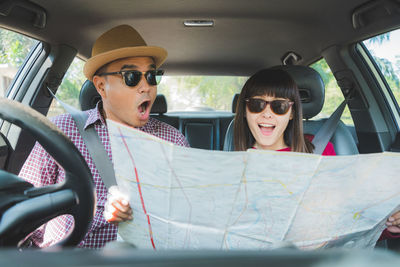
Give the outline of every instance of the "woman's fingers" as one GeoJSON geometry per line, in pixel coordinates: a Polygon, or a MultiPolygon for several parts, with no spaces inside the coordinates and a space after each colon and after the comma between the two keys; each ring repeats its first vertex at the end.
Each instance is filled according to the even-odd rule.
{"type": "Polygon", "coordinates": [[[391,226],[396,226],[400,225],[400,211],[397,212],[391,215],[388,219],[386,223],[386,225],[391,226]]]}
{"type": "Polygon", "coordinates": [[[399,234],[400,232],[400,227],[396,226],[389,226],[388,225],[387,230],[392,233],[399,234]]]}

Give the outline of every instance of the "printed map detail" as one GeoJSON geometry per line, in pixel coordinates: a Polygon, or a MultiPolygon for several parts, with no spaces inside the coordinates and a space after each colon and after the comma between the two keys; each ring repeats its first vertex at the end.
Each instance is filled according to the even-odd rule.
{"type": "Polygon", "coordinates": [[[384,228],[388,216],[398,209],[400,202],[400,153],[385,153],[348,156],[325,157],[313,154],[252,150],[241,152],[212,151],[180,147],[129,127],[108,120],[114,167],[119,189],[129,196],[134,215],[133,221],[120,224],[119,235],[125,240],[140,248],[165,249],[269,249],[289,244],[305,249],[336,247],[373,247],[384,228]]]}

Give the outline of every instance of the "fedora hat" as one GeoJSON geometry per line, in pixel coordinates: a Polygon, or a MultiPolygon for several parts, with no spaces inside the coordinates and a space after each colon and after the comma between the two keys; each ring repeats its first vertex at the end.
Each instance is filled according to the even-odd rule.
{"type": "Polygon", "coordinates": [[[152,57],[157,67],[161,66],[167,56],[167,51],[160,47],[148,46],[142,37],[135,29],[128,25],[121,25],[111,29],[100,36],[94,43],[92,50],[91,58],[85,63],[83,71],[87,79],[91,80],[98,69],[104,65],[118,59],[129,57],[138,57],[145,56],[152,57]]]}

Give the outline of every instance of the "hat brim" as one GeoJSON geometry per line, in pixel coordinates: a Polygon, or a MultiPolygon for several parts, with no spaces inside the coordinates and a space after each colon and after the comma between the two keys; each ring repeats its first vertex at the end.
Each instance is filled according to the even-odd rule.
{"type": "Polygon", "coordinates": [[[97,70],[104,65],[113,61],[124,58],[131,57],[140,57],[147,56],[153,58],[157,68],[159,68],[165,60],[167,56],[167,51],[161,47],[143,46],[137,47],[128,47],[117,49],[103,53],[97,55],[91,58],[85,63],[84,67],[83,72],[87,79],[92,81],[94,75],[97,70]]]}

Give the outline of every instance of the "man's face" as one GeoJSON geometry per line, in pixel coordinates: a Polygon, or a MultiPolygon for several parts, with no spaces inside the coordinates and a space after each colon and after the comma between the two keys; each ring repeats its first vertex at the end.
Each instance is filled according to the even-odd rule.
{"type": "MultiPolygon", "coordinates": [[[[156,97],[157,91],[157,87],[148,83],[144,75],[142,75],[138,84],[132,87],[126,85],[123,77],[119,74],[112,74],[114,75],[100,76],[94,76],[93,82],[102,98],[103,102],[103,106],[106,117],[113,120],[127,125],[133,127],[140,127],[145,125],[149,118],[150,111],[156,97]]],[[[130,70],[136,70],[144,73],[150,70],[156,69],[156,65],[151,57],[131,57],[129,58],[125,58],[112,62],[106,68],[105,72],[114,72],[130,70]]]]}

